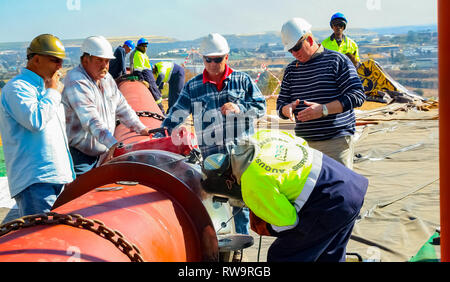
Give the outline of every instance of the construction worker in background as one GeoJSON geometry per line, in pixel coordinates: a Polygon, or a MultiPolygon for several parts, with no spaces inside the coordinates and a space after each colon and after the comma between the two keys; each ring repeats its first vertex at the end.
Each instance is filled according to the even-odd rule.
{"type": "MultiPolygon", "coordinates": [[[[203,57],[205,68],[203,72],[187,82],[161,126],[166,127],[170,132],[183,123],[188,116],[192,114],[199,148],[204,159],[213,153],[227,152],[227,146],[235,143],[237,139],[253,133],[255,120],[265,115],[266,111],[266,101],[260,90],[247,73],[233,70],[227,65],[230,49],[225,38],[219,34],[211,33],[201,41],[200,53],[203,57]]],[[[236,233],[249,234],[249,224],[248,209],[232,208],[235,216],[236,233]]],[[[239,252],[235,252],[235,260],[241,260],[239,252]]]]}
{"type": "Polygon", "coordinates": [[[359,51],[358,47],[355,41],[354,41],[343,33],[347,25],[347,18],[340,12],[333,14],[330,21],[330,25],[333,30],[333,34],[329,37],[322,41],[322,45],[327,49],[339,52],[348,56],[356,68],[360,62],[359,51]]]}
{"type": "Polygon", "coordinates": [[[156,83],[159,87],[159,90],[163,91],[164,83],[169,83],[168,111],[174,105],[184,85],[185,79],[185,72],[183,67],[173,62],[162,61],[157,63],[153,67],[153,72],[156,77],[156,83]]]}
{"type": "Polygon", "coordinates": [[[75,177],[65,129],[65,123],[64,108],[61,102],[61,92],[62,85],[59,81],[60,75],[59,71],[62,67],[62,63],[65,56],[65,49],[61,41],[56,37],[50,34],[42,34],[33,39],[27,50],[27,64],[20,74],[9,81],[2,90],[0,109],[0,131],[2,138],[8,181],[11,197],[15,199],[19,210],[19,217],[49,212],[65,184],[73,181],[75,177]]]}
{"type": "Polygon", "coordinates": [[[113,136],[117,118],[123,124],[138,134],[147,135],[149,130],[139,119],[135,112],[129,105],[119,89],[115,81],[108,72],[109,61],[114,58],[111,44],[103,36],[91,36],[84,40],[81,49],[82,53],[80,65],[67,73],[64,82],[65,87],[62,96],[65,109],[67,128],[66,128],[70,149],[74,164],[76,174],[80,175],[95,167],[102,157],[109,159],[119,143],[113,136]]]}
{"type": "Polygon", "coordinates": [[[130,69],[132,74],[139,77],[139,79],[143,81],[152,94],[155,101],[164,115],[165,113],[162,103],[162,96],[160,91],[156,83],[155,79],[153,75],[152,66],[149,58],[146,53],[148,46],[148,39],[142,38],[138,40],[136,49],[130,54],[130,69]]]}
{"type": "Polygon", "coordinates": [[[126,40],[122,46],[118,46],[115,51],[114,54],[115,59],[112,59],[110,62],[109,72],[112,76],[115,80],[116,79],[121,76],[127,74],[126,65],[126,61],[125,59],[127,54],[131,52],[135,48],[135,44],[130,40],[126,40]]]}
{"type": "Polygon", "coordinates": [[[250,138],[243,139],[226,154],[219,153],[208,156],[203,163],[203,185],[208,185],[208,179],[212,178],[216,186],[221,185],[226,190],[231,185],[240,184],[242,199],[251,211],[250,215],[251,227],[258,234],[278,237],[268,249],[267,262],[295,261],[300,262],[338,262],[345,261],[346,247],[363,203],[368,184],[368,180],[320,152],[308,146],[305,140],[283,131],[259,130],[250,138]]]}
{"type": "Polygon", "coordinates": [[[314,40],[310,29],[311,25],[305,20],[301,18],[293,18],[284,24],[281,31],[282,41],[286,51],[290,52],[296,60],[289,64],[286,68],[277,102],[277,110],[280,118],[296,121],[295,134],[305,139],[311,147],[321,151],[352,169],[354,152],[353,137],[355,130],[355,116],[353,108],[361,106],[365,100],[365,96],[362,84],[354,66],[348,57],[340,53],[326,49],[314,40]]]}

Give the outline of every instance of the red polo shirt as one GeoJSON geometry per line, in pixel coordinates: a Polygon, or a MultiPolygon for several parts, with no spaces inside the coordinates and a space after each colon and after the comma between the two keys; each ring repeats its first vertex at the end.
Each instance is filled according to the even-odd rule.
{"type": "Polygon", "coordinates": [[[210,83],[216,85],[216,86],[219,92],[220,91],[223,89],[224,85],[224,81],[233,71],[227,64],[225,67],[225,71],[223,76],[219,82],[220,83],[216,83],[216,82],[211,80],[206,70],[207,69],[204,69],[203,74],[203,83],[210,83]]]}

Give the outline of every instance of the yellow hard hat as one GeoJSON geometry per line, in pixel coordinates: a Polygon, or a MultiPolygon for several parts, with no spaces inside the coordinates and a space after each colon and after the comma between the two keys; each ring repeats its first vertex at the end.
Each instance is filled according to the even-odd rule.
{"type": "Polygon", "coordinates": [[[65,49],[62,43],[59,38],[50,34],[41,34],[32,40],[29,47],[27,49],[27,56],[34,54],[49,55],[62,59],[66,58],[65,49]]]}

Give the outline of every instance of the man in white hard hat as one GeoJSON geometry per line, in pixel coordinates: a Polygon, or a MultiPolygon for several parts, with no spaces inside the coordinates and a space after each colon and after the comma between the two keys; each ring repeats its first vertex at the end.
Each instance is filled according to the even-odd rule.
{"type": "Polygon", "coordinates": [[[80,65],[69,72],[64,81],[65,86],[62,97],[66,113],[66,128],[70,149],[74,164],[76,174],[80,175],[95,167],[101,155],[108,154],[118,145],[118,141],[113,136],[116,124],[116,117],[122,123],[137,133],[143,135],[148,135],[148,129],[139,119],[135,112],[128,104],[108,70],[110,60],[114,58],[112,48],[108,40],[101,36],[92,36],[85,39],[81,48],[82,53],[80,65]]]}
{"type": "MultiPolygon", "coordinates": [[[[201,41],[200,53],[203,57],[205,68],[203,72],[187,82],[162,125],[171,131],[181,124],[189,114],[193,115],[194,123],[197,139],[203,158],[215,153],[226,152],[229,145],[236,143],[238,139],[254,132],[253,121],[265,115],[266,109],[265,99],[258,87],[246,73],[233,70],[227,65],[230,49],[225,38],[219,34],[211,33],[201,41]]],[[[242,212],[235,216],[236,232],[248,235],[248,211],[245,207],[242,212]]],[[[234,209],[236,213],[239,209],[234,209]]]]}
{"type": "Polygon", "coordinates": [[[365,100],[364,90],[355,68],[348,57],[340,53],[326,49],[315,41],[311,32],[311,25],[305,20],[301,18],[293,18],[284,24],[281,31],[282,41],[286,51],[290,52],[296,60],[289,64],[286,68],[277,102],[277,111],[281,118],[296,121],[295,134],[305,139],[311,147],[323,152],[350,168],[353,168],[353,142],[352,137],[355,132],[355,116],[353,108],[361,106],[365,100]]]}

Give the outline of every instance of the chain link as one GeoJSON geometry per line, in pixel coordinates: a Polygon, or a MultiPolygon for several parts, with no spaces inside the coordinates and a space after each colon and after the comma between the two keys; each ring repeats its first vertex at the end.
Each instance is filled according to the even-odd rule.
{"type": "Polygon", "coordinates": [[[140,117],[149,117],[162,121],[166,118],[165,117],[157,113],[148,111],[137,111],[136,114],[140,117]]]}
{"type": "Polygon", "coordinates": [[[127,241],[119,231],[110,229],[111,228],[106,227],[104,223],[95,219],[88,219],[78,214],[60,214],[53,212],[47,212],[49,213],[26,216],[11,221],[0,226],[0,237],[9,233],[9,232],[38,225],[51,225],[62,224],[91,231],[113,243],[116,247],[126,255],[127,255],[132,262],[144,262],[140,250],[133,244],[127,241]]]}

